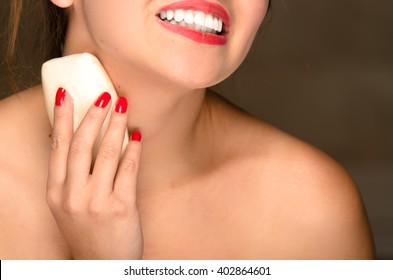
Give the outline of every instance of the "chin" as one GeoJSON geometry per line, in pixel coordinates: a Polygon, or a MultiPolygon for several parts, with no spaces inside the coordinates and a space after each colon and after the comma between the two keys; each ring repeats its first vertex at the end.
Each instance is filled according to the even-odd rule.
{"type": "Polygon", "coordinates": [[[213,86],[221,82],[233,73],[236,69],[220,62],[221,61],[215,61],[206,63],[206,61],[193,61],[189,59],[179,57],[175,64],[173,60],[170,67],[165,67],[166,63],[163,63],[164,67],[157,68],[160,76],[167,80],[172,82],[177,85],[187,89],[200,89],[213,86]]]}
{"type": "Polygon", "coordinates": [[[165,77],[168,81],[172,81],[173,84],[179,87],[189,90],[201,89],[210,87],[215,85],[221,82],[227,78],[229,74],[224,76],[220,75],[213,76],[200,73],[191,72],[187,73],[186,71],[181,73],[171,73],[171,75],[165,77]]]}

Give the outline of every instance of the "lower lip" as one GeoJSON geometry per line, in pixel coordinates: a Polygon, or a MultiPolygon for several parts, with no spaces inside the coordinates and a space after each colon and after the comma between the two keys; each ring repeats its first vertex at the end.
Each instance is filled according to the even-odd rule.
{"type": "Polygon", "coordinates": [[[163,21],[160,19],[158,19],[159,23],[165,28],[170,31],[190,39],[198,43],[210,45],[225,45],[227,41],[227,36],[225,35],[218,35],[207,33],[205,33],[185,27],[167,22],[163,21]]]}

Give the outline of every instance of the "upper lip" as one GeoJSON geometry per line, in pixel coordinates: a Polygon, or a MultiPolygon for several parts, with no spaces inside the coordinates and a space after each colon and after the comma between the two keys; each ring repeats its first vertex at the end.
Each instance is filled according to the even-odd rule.
{"type": "Polygon", "coordinates": [[[230,16],[226,9],[220,4],[215,2],[211,2],[203,0],[182,0],[184,1],[179,1],[162,7],[158,10],[157,14],[163,11],[180,9],[185,10],[189,10],[200,11],[206,14],[211,14],[221,19],[222,20],[226,30],[227,30],[230,25],[230,16]]]}

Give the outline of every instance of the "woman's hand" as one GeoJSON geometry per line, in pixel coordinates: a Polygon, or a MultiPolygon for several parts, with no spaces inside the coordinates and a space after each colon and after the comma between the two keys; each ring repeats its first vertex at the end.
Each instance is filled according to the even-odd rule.
{"type": "Polygon", "coordinates": [[[56,96],[52,142],[47,190],[47,198],[48,204],[60,229],[70,248],[74,259],[141,259],[143,251],[143,239],[139,215],[136,203],[136,187],[138,168],[142,147],[140,141],[140,133],[135,131],[122,157],[121,153],[127,121],[127,100],[121,96],[112,112],[109,125],[98,152],[93,168],[91,172],[93,146],[99,134],[105,118],[111,107],[110,95],[106,92],[100,96],[97,101],[89,110],[77,130],[73,133],[73,104],[71,96],[63,89],[59,89],[56,96]]]}

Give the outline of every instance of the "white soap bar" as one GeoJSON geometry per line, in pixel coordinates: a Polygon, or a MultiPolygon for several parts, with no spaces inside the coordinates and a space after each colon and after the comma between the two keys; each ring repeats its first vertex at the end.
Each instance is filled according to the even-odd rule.
{"type": "MultiPolygon", "coordinates": [[[[78,127],[88,110],[103,92],[108,92],[111,96],[113,105],[117,100],[117,94],[111,81],[104,68],[96,57],[88,53],[76,54],[53,59],[44,63],[41,70],[42,78],[42,82],[45,99],[46,107],[51,124],[53,125],[55,98],[58,88],[62,87],[72,96],[74,105],[74,131],[78,127]]],[[[96,142],[93,153],[95,158],[99,146],[107,128],[110,114],[108,114],[100,134],[96,142]]],[[[128,142],[128,133],[126,133],[123,145],[123,151],[128,142]]]]}

